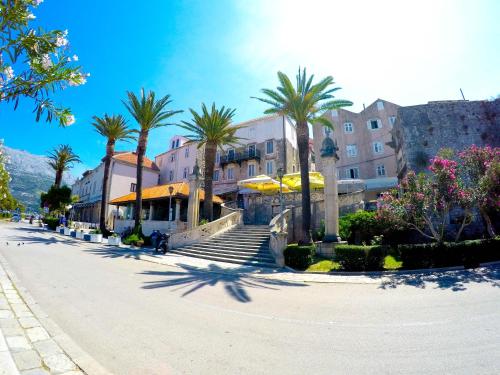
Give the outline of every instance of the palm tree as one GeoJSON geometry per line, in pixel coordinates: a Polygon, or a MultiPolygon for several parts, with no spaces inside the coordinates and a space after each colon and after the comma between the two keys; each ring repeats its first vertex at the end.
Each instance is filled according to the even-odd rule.
{"type": "Polygon", "coordinates": [[[96,116],[93,117],[94,121],[92,124],[97,132],[101,135],[107,138],[106,151],[106,155],[104,159],[104,171],[102,187],[102,192],[100,212],[100,229],[103,234],[107,234],[106,221],[107,195],[109,176],[109,171],[112,158],[114,154],[115,145],[116,141],[123,140],[128,141],[136,138],[132,134],[134,131],[128,128],[125,119],[122,115],[116,115],[108,116],[106,113],[102,119],[96,116]]]}
{"type": "Polygon", "coordinates": [[[217,148],[222,148],[223,145],[233,145],[238,143],[239,138],[235,136],[235,131],[245,126],[231,126],[231,122],[235,112],[235,110],[223,106],[218,110],[213,102],[210,113],[204,103],[202,104],[202,111],[198,114],[194,109],[189,109],[193,117],[191,122],[182,121],[178,126],[191,132],[187,137],[191,141],[198,142],[198,148],[204,147],[204,187],[205,191],[204,212],[204,218],[210,221],[213,221],[213,175],[217,148]]]}
{"type": "Polygon", "coordinates": [[[49,159],[48,164],[54,169],[56,173],[54,185],[59,188],[62,182],[63,172],[69,170],[73,165],[73,163],[79,163],[81,162],[78,156],[72,150],[71,146],[67,145],[60,145],[48,153],[48,157],[49,159]]]}
{"type": "Polygon", "coordinates": [[[296,128],[301,177],[302,199],[302,218],[303,238],[302,242],[311,243],[310,228],[311,214],[309,176],[309,132],[308,123],[318,123],[333,130],[333,126],[328,119],[322,116],[327,111],[352,105],[352,102],[345,100],[335,100],[333,93],[341,88],[333,87],[334,81],[330,75],[313,85],[314,74],[307,78],[305,67],[301,72],[300,67],[296,79],[296,88],[291,82],[288,76],[282,72],[278,72],[279,85],[277,91],[269,89],[260,90],[267,98],[254,98],[272,106],[264,112],[270,114],[279,114],[287,117],[296,123],[296,128]]]}
{"type": "Polygon", "coordinates": [[[134,231],[139,234],[140,229],[142,209],[142,171],[143,161],[147,146],[149,133],[152,130],[163,126],[174,125],[164,121],[176,114],[183,112],[182,110],[173,111],[165,109],[171,102],[169,94],[157,100],[153,91],[149,91],[146,96],[143,88],[141,91],[141,95],[139,99],[133,92],[127,92],[128,101],[123,101],[124,105],[139,125],[140,129],[135,131],[139,134],[136,155],[137,153],[137,162],[136,201],[134,213],[135,226],[134,231]]]}

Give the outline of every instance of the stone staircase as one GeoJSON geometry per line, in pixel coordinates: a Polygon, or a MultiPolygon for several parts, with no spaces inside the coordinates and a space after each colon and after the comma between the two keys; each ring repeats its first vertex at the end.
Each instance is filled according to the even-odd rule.
{"type": "Polygon", "coordinates": [[[214,236],[204,241],[168,251],[176,254],[216,261],[261,267],[276,267],[274,258],[269,249],[269,242],[270,234],[268,225],[241,225],[227,231],[219,235],[214,236]]]}

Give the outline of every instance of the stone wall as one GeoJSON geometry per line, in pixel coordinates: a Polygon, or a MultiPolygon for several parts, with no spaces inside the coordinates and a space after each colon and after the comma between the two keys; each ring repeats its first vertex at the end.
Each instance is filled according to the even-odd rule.
{"type": "Polygon", "coordinates": [[[427,104],[400,108],[393,131],[393,135],[396,146],[398,177],[402,177],[409,170],[424,171],[429,164],[429,160],[436,155],[441,148],[451,148],[457,151],[461,150],[473,144],[480,146],[488,145],[495,146],[500,146],[500,98],[493,101],[453,101],[431,102],[427,104]]]}

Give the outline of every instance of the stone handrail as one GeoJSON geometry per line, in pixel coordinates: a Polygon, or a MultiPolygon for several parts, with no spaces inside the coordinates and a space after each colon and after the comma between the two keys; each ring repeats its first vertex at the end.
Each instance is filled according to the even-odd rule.
{"type": "Polygon", "coordinates": [[[231,213],[238,211],[243,211],[243,210],[237,207],[237,203],[236,201],[232,201],[230,202],[226,202],[221,205],[221,217],[223,217],[228,215],[231,213]]]}
{"type": "Polygon", "coordinates": [[[242,210],[233,210],[235,211],[207,224],[201,225],[189,230],[182,232],[172,234],[169,240],[169,248],[174,249],[204,240],[214,235],[222,233],[234,227],[234,226],[242,224],[242,210]]]}
{"type": "Polygon", "coordinates": [[[283,212],[275,216],[271,221],[269,225],[270,230],[271,234],[270,241],[270,248],[271,252],[275,259],[276,264],[281,267],[285,266],[284,256],[283,252],[287,246],[288,233],[287,232],[288,222],[290,219],[291,213],[291,209],[285,209],[283,212]]]}

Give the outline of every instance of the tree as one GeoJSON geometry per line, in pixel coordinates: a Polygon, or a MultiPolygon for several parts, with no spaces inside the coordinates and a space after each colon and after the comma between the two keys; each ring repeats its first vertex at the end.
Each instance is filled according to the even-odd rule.
{"type": "Polygon", "coordinates": [[[491,237],[496,237],[495,229],[490,217],[491,212],[500,210],[500,148],[497,147],[493,148],[489,146],[481,147],[472,145],[458,154],[461,161],[461,169],[464,175],[464,179],[474,192],[474,198],[477,203],[477,206],[486,225],[487,231],[491,237]]]}
{"type": "Polygon", "coordinates": [[[108,116],[106,113],[102,119],[96,116],[93,117],[94,121],[92,124],[97,132],[101,135],[107,138],[106,151],[106,155],[104,159],[104,170],[102,188],[102,192],[100,212],[100,229],[103,234],[107,234],[106,221],[107,193],[109,177],[109,171],[112,158],[114,154],[114,150],[116,141],[125,140],[131,140],[136,138],[132,134],[134,131],[128,128],[125,119],[122,115],[116,115],[108,116]]]}
{"type": "Polygon", "coordinates": [[[7,170],[5,165],[7,161],[3,149],[3,140],[0,139],[0,209],[5,210],[12,210],[21,207],[19,203],[12,195],[10,191],[9,185],[11,178],[7,170]]]}
{"type": "Polygon", "coordinates": [[[48,155],[49,159],[48,164],[53,168],[56,173],[54,186],[60,187],[62,182],[63,172],[69,170],[73,165],[73,163],[79,163],[81,162],[78,156],[72,150],[71,146],[67,145],[59,145],[58,147],[53,149],[48,155]]]}
{"type": "Polygon", "coordinates": [[[166,108],[172,101],[169,94],[157,100],[153,91],[149,91],[146,96],[143,88],[139,99],[133,92],[127,92],[128,101],[123,101],[124,105],[139,125],[139,130],[135,130],[138,134],[137,157],[137,171],[136,201],[134,213],[135,226],[134,231],[139,234],[140,230],[142,209],[142,173],[143,161],[147,146],[149,133],[153,129],[173,124],[165,122],[168,119],[176,114],[181,113],[181,110],[166,110],[166,108]]]}
{"type": "Polygon", "coordinates": [[[35,103],[36,121],[45,113],[47,122],[57,119],[62,127],[70,125],[76,121],[70,109],[54,103],[50,96],[58,89],[62,90],[69,86],[77,86],[85,83],[89,75],[82,72],[80,67],[75,65],[78,60],[77,56],[70,53],[67,31],[55,30],[45,31],[40,28],[35,29],[29,25],[35,17],[32,12],[43,0],[0,0],[0,102],[12,102],[16,110],[20,98],[24,97],[32,99],[35,103]],[[20,73],[15,73],[14,69],[20,73]]]}
{"type": "Polygon", "coordinates": [[[192,115],[192,122],[183,121],[178,126],[192,133],[186,136],[192,141],[198,142],[198,148],[204,147],[204,159],[205,163],[204,172],[204,187],[205,191],[204,212],[204,218],[210,221],[213,221],[213,175],[217,148],[221,148],[225,145],[236,145],[240,139],[234,135],[236,131],[245,126],[231,126],[231,122],[236,110],[222,106],[219,110],[213,102],[210,113],[204,103],[202,103],[202,110],[200,114],[193,109],[189,109],[192,115]]]}
{"type": "Polygon", "coordinates": [[[71,188],[65,186],[59,187],[54,185],[45,193],[41,193],[40,199],[41,203],[41,207],[49,207],[50,213],[59,212],[63,213],[68,205],[72,203],[71,188]]]}
{"type": "Polygon", "coordinates": [[[345,100],[335,100],[333,93],[341,88],[333,87],[334,81],[332,77],[328,76],[316,84],[313,84],[314,74],[307,78],[306,69],[299,70],[296,79],[296,88],[291,82],[288,76],[282,72],[278,72],[279,85],[276,90],[266,89],[260,90],[267,98],[255,98],[272,106],[264,112],[268,114],[279,114],[287,117],[295,122],[296,128],[301,178],[302,204],[302,225],[304,237],[301,242],[307,243],[311,242],[310,230],[311,222],[310,190],[309,181],[309,130],[308,125],[317,123],[333,130],[333,126],[329,120],[322,116],[328,111],[352,105],[352,102],[345,100]]]}

